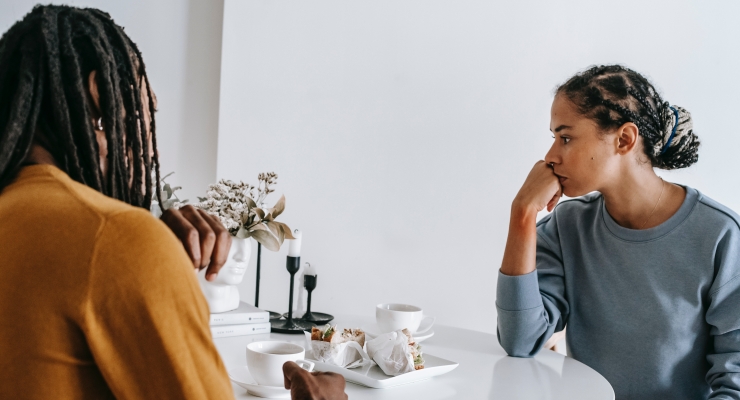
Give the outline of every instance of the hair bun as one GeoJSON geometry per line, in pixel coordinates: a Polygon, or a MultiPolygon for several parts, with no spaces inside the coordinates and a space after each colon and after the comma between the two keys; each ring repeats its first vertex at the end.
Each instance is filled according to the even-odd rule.
{"type": "Polygon", "coordinates": [[[671,105],[667,102],[663,104],[661,111],[662,118],[662,138],[656,141],[653,148],[653,156],[658,162],[657,168],[668,169],[675,169],[687,167],[695,163],[698,159],[698,148],[700,143],[697,136],[693,133],[693,123],[691,115],[687,110],[679,106],[671,105]]]}

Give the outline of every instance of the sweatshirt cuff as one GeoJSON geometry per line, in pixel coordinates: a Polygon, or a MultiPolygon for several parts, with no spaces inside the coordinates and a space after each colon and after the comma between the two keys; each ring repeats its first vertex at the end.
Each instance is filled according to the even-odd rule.
{"type": "Polygon", "coordinates": [[[510,311],[520,311],[534,308],[542,305],[542,299],[539,290],[537,270],[527,274],[518,276],[509,276],[504,274],[499,271],[498,275],[496,303],[499,309],[510,311]]]}

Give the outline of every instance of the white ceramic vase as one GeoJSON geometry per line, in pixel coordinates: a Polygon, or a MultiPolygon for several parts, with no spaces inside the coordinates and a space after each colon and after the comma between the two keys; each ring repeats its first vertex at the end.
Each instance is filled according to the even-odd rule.
{"type": "Polygon", "coordinates": [[[198,273],[198,278],[201,288],[208,303],[209,307],[211,313],[219,313],[233,310],[239,307],[240,298],[237,286],[242,281],[247,269],[252,250],[252,242],[251,238],[243,239],[232,237],[232,242],[227,261],[218,274],[215,280],[208,282],[205,278],[206,268],[198,273]]]}

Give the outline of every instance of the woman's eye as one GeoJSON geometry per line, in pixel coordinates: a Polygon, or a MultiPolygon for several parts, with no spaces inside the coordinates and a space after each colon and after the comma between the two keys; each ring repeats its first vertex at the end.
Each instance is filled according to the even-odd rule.
{"type": "Polygon", "coordinates": [[[561,137],[561,139],[563,142],[563,144],[567,144],[571,139],[572,138],[565,137],[561,137]]]}

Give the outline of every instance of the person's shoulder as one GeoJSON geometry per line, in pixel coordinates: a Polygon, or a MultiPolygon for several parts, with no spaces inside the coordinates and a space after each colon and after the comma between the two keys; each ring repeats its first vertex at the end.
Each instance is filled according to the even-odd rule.
{"type": "Polygon", "coordinates": [[[120,237],[128,237],[139,242],[137,248],[161,245],[163,240],[178,243],[172,232],[157,218],[152,215],[150,211],[140,207],[133,206],[122,201],[112,198],[89,187],[65,176],[58,180],[77,201],[81,207],[86,209],[99,216],[103,222],[105,234],[120,237]]]}
{"type": "Polygon", "coordinates": [[[132,261],[139,260],[154,263],[161,261],[169,260],[174,256],[181,259],[187,256],[182,245],[171,230],[161,221],[153,216],[147,211],[140,208],[129,206],[107,214],[98,239],[98,252],[111,252],[118,253],[118,257],[132,261]]]}
{"type": "Polygon", "coordinates": [[[734,230],[740,230],[740,215],[728,207],[709,197],[697,190],[686,186],[686,191],[695,191],[697,196],[697,206],[698,219],[705,224],[720,228],[724,228],[734,230]]]}
{"type": "Polygon", "coordinates": [[[567,199],[558,203],[554,211],[556,210],[560,213],[581,212],[585,210],[596,208],[600,204],[599,201],[602,197],[602,194],[598,192],[593,192],[583,196],[567,199]]]}
{"type": "Polygon", "coordinates": [[[81,206],[97,214],[103,218],[107,218],[116,214],[138,211],[143,211],[148,214],[148,212],[140,207],[136,207],[108,196],[86,185],[67,178],[59,181],[75,199],[79,202],[81,206]]]}
{"type": "Polygon", "coordinates": [[[8,200],[12,198],[18,201],[26,201],[30,199],[34,199],[33,203],[40,208],[53,210],[59,218],[79,219],[82,215],[94,215],[103,220],[107,216],[137,208],[128,204],[108,196],[82,183],[75,181],[63,171],[55,166],[49,165],[31,165],[23,168],[12,184],[7,187],[8,200]]]}
{"type": "Polygon", "coordinates": [[[559,202],[555,207],[552,212],[538,221],[538,226],[546,223],[554,219],[572,220],[570,221],[579,220],[589,212],[598,210],[602,196],[602,194],[598,192],[593,192],[582,196],[567,199],[559,202]]]}

